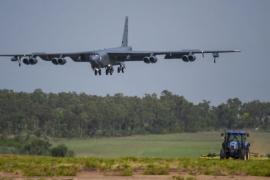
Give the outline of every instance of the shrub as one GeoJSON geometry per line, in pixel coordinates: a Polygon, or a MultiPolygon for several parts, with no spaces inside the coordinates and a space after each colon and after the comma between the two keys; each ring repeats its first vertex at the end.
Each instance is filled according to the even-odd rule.
{"type": "Polygon", "coordinates": [[[38,155],[48,155],[50,151],[50,147],[51,145],[48,141],[36,138],[29,138],[24,145],[23,144],[19,151],[23,154],[38,155]]]}
{"type": "Polygon", "coordinates": [[[59,145],[55,147],[54,146],[51,150],[51,155],[55,157],[64,157],[66,156],[68,152],[68,147],[67,149],[66,145],[62,144],[60,145],[59,145]]]}
{"type": "Polygon", "coordinates": [[[122,165],[117,166],[116,170],[120,172],[120,174],[118,175],[125,176],[132,176],[133,175],[133,171],[130,165],[129,165],[125,163],[124,164],[120,164],[122,165]]]}
{"type": "Polygon", "coordinates": [[[188,176],[187,178],[186,176],[186,180],[196,180],[196,177],[192,176],[188,176]]]}
{"type": "Polygon", "coordinates": [[[173,176],[172,179],[175,180],[185,180],[185,177],[181,176],[173,176]]]}
{"type": "Polygon", "coordinates": [[[46,155],[50,154],[50,147],[51,145],[48,140],[36,137],[37,136],[26,134],[21,134],[19,135],[7,137],[1,136],[0,141],[0,153],[8,153],[17,154],[17,153],[21,154],[40,155],[46,155]]]}
{"type": "Polygon", "coordinates": [[[14,154],[18,153],[18,152],[17,148],[13,147],[4,146],[0,146],[0,153],[3,154],[14,154]]]}
{"type": "Polygon", "coordinates": [[[51,150],[51,155],[54,157],[73,157],[74,155],[74,151],[69,150],[66,145],[62,144],[60,145],[59,145],[55,147],[54,146],[51,150]]]}
{"type": "Polygon", "coordinates": [[[169,169],[168,165],[159,165],[149,164],[146,168],[144,172],[145,175],[165,175],[169,174],[169,169]]]}
{"type": "Polygon", "coordinates": [[[208,152],[207,157],[216,157],[218,155],[215,153],[209,153],[208,152]]]}

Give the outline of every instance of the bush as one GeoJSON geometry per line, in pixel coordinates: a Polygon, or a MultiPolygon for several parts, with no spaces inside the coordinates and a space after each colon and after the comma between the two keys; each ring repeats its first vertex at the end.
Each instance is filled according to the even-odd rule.
{"type": "Polygon", "coordinates": [[[47,141],[42,139],[39,139],[35,137],[28,139],[25,144],[23,144],[19,151],[23,154],[38,155],[49,155],[50,153],[50,148],[51,144],[47,141]]]}
{"type": "Polygon", "coordinates": [[[51,150],[51,155],[54,157],[66,157],[66,156],[70,157],[74,156],[74,152],[70,150],[68,150],[67,146],[63,144],[59,145],[55,147],[54,146],[51,150]]]}
{"type": "Polygon", "coordinates": [[[173,176],[172,179],[175,180],[185,180],[185,177],[181,176],[173,176]]]}
{"type": "Polygon", "coordinates": [[[118,166],[117,166],[116,170],[120,172],[120,174],[118,175],[125,176],[132,176],[133,175],[133,171],[130,165],[125,163],[123,164],[122,164],[118,166]]]}
{"type": "Polygon", "coordinates": [[[18,154],[39,155],[51,155],[57,157],[66,157],[64,156],[72,157],[74,156],[74,152],[70,150],[64,145],[59,145],[51,149],[51,145],[47,137],[37,137],[36,135],[28,134],[23,134],[23,133],[18,135],[9,137],[0,135],[0,153],[3,154],[18,154]]]}
{"type": "Polygon", "coordinates": [[[209,153],[205,156],[210,157],[216,157],[218,155],[215,153],[209,153]]]}
{"type": "Polygon", "coordinates": [[[144,172],[145,175],[165,175],[169,174],[169,169],[168,165],[161,165],[149,164],[146,168],[144,172]]]}
{"type": "Polygon", "coordinates": [[[1,146],[0,147],[0,153],[3,154],[14,154],[18,153],[18,151],[15,147],[1,146]]]}

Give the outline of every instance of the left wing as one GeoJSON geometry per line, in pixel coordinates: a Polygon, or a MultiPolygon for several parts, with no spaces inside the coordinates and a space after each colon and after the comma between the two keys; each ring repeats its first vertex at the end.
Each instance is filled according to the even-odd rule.
{"type": "Polygon", "coordinates": [[[216,59],[217,58],[218,58],[220,53],[227,53],[240,52],[240,50],[200,50],[194,49],[196,50],[190,50],[170,51],[132,51],[128,52],[126,51],[120,52],[122,51],[116,52],[108,52],[108,54],[113,60],[128,61],[145,61],[146,63],[150,63],[156,61],[156,55],[164,55],[164,59],[181,59],[186,62],[191,61],[191,62],[195,60],[196,58],[195,54],[201,54],[203,58],[205,53],[206,54],[212,54],[215,63],[216,59]]]}

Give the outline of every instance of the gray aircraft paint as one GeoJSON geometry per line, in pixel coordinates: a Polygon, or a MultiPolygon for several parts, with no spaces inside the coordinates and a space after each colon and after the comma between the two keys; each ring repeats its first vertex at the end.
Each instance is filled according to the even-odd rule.
{"type": "Polygon", "coordinates": [[[112,48],[108,49],[82,52],[55,53],[49,53],[9,54],[0,54],[0,56],[6,56],[11,57],[11,61],[19,63],[20,68],[22,63],[29,65],[34,65],[38,63],[38,58],[43,60],[50,61],[56,65],[63,65],[67,62],[66,58],[69,58],[76,62],[89,62],[96,75],[101,75],[102,73],[101,68],[105,68],[105,75],[112,75],[114,71],[114,66],[119,65],[117,69],[117,73],[124,73],[125,66],[124,61],[143,61],[147,64],[155,64],[158,60],[158,56],[162,55],[164,59],[181,59],[185,62],[193,62],[197,59],[196,55],[201,54],[203,58],[207,54],[212,54],[215,63],[220,53],[226,53],[241,52],[238,50],[209,50],[189,49],[173,51],[133,51],[131,46],[128,46],[128,17],[126,17],[125,20],[121,47],[112,48]]]}

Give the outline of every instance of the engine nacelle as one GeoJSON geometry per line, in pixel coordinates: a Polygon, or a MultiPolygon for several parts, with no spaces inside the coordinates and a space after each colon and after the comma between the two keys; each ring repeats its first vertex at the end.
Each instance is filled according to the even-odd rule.
{"type": "Polygon", "coordinates": [[[189,55],[188,58],[189,61],[192,62],[196,60],[196,56],[193,55],[189,55]]]}
{"type": "Polygon", "coordinates": [[[52,62],[54,65],[58,65],[59,64],[58,59],[59,58],[54,58],[53,57],[52,62]]]}
{"type": "Polygon", "coordinates": [[[22,61],[23,63],[27,65],[29,65],[30,64],[29,59],[30,58],[24,57],[23,56],[22,61]]]}
{"type": "Polygon", "coordinates": [[[59,59],[58,60],[58,64],[62,65],[66,64],[67,61],[65,60],[67,59],[61,58],[59,59]]]}
{"type": "Polygon", "coordinates": [[[184,62],[188,62],[189,60],[188,56],[186,55],[185,54],[182,58],[182,59],[184,62]]]}
{"type": "Polygon", "coordinates": [[[37,63],[38,62],[36,58],[29,58],[29,64],[33,65],[37,63]]]}
{"type": "Polygon", "coordinates": [[[151,63],[156,63],[158,59],[157,58],[156,56],[150,56],[149,59],[151,63]]]}
{"type": "Polygon", "coordinates": [[[149,57],[144,57],[143,60],[146,64],[149,64],[151,62],[149,57]]]}

